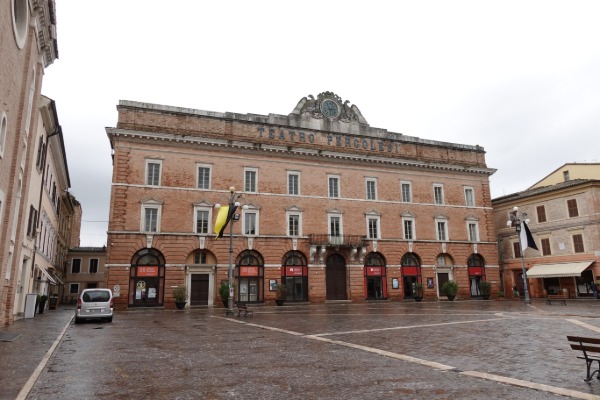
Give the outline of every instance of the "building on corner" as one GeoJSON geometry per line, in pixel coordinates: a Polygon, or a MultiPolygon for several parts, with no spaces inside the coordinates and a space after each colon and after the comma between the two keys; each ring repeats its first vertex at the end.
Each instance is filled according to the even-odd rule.
{"type": "Polygon", "coordinates": [[[172,289],[185,284],[189,289],[188,306],[220,306],[218,287],[228,280],[230,254],[237,301],[261,304],[274,304],[276,284],[285,283],[287,302],[306,303],[341,301],[401,300],[413,298],[413,283],[424,283],[426,299],[446,299],[440,289],[445,280],[456,280],[459,285],[459,299],[480,298],[479,281],[490,280],[496,293],[499,286],[496,240],[488,177],[496,171],[486,166],[483,147],[428,140],[371,127],[357,106],[329,91],[302,98],[288,115],[223,113],[128,101],[119,101],[117,126],[106,129],[113,153],[113,167],[106,267],[108,288],[118,288],[116,307],[174,307],[172,289]],[[234,195],[240,206],[222,238],[215,238],[214,226],[218,204],[227,205],[234,195]]]}
{"type": "Polygon", "coordinates": [[[509,290],[514,286],[522,297],[524,293],[523,262],[526,270],[529,291],[532,297],[544,297],[548,294],[566,293],[569,298],[591,298],[593,294],[591,283],[600,280],[600,232],[598,228],[600,220],[600,163],[566,163],[526,190],[497,198],[492,200],[496,229],[498,233],[499,257],[503,286],[509,290]],[[527,214],[528,224],[538,250],[528,248],[522,254],[515,228],[507,227],[508,213],[518,206],[518,212],[527,214]]]}

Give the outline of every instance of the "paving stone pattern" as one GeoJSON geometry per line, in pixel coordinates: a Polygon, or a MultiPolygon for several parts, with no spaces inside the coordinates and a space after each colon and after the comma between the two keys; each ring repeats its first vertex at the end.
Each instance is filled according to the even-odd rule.
{"type": "Polygon", "coordinates": [[[567,306],[549,305],[535,300],[531,307],[516,301],[477,301],[425,302],[377,302],[361,304],[333,304],[273,307],[255,306],[253,318],[226,317],[223,309],[164,310],[150,309],[119,312],[112,323],[92,322],[70,326],[29,395],[28,399],[126,399],[426,399],[505,399],[600,398],[600,380],[584,383],[585,365],[569,347],[566,335],[600,336],[600,303],[593,301],[568,301],[567,306]],[[470,371],[549,386],[550,390],[541,390],[469,376],[470,371]],[[552,389],[570,390],[571,396],[557,396],[552,389]]]}

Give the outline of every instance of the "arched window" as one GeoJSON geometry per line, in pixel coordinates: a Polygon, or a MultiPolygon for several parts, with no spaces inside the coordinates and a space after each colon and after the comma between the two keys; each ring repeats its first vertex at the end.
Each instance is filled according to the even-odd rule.
{"type": "Polygon", "coordinates": [[[252,250],[246,250],[238,255],[236,263],[237,301],[243,302],[258,303],[264,301],[264,260],[261,254],[252,250]]]}
{"type": "Polygon", "coordinates": [[[480,287],[480,283],[485,280],[485,263],[483,257],[478,254],[473,254],[469,257],[467,262],[471,296],[473,297],[477,297],[481,296],[480,287]]]}
{"type": "Polygon", "coordinates": [[[134,307],[147,307],[162,306],[164,302],[165,259],[161,252],[155,249],[143,249],[135,253],[131,261],[129,285],[129,306],[134,307]]]}
{"type": "Polygon", "coordinates": [[[286,287],[286,301],[304,302],[308,301],[308,264],[307,259],[304,254],[298,251],[289,251],[284,255],[281,272],[281,281],[286,287]]]}
{"type": "Polygon", "coordinates": [[[402,258],[401,263],[403,288],[404,298],[413,298],[413,291],[412,287],[413,283],[422,282],[421,271],[421,262],[419,257],[414,253],[406,253],[402,258]]]}
{"type": "Polygon", "coordinates": [[[379,253],[375,252],[371,252],[365,257],[364,274],[364,287],[366,299],[372,300],[387,299],[386,262],[383,256],[379,253]]]}

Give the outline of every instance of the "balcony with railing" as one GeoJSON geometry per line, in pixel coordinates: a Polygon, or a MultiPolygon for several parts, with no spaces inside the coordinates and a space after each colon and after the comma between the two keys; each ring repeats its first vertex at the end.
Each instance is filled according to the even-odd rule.
{"type": "Polygon", "coordinates": [[[365,241],[366,237],[359,235],[340,235],[318,234],[308,234],[309,241],[309,245],[314,246],[337,247],[361,247],[365,245],[365,241]]]}

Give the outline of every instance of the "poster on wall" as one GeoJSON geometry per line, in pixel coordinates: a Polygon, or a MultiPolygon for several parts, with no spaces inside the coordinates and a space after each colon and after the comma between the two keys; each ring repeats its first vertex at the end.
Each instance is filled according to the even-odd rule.
{"type": "Polygon", "coordinates": [[[399,287],[399,282],[398,278],[392,278],[392,288],[394,289],[398,289],[399,287]]]}
{"type": "Polygon", "coordinates": [[[427,278],[427,288],[433,288],[434,286],[433,278],[427,278]]]}
{"type": "Polygon", "coordinates": [[[149,288],[148,291],[148,298],[156,298],[156,288],[149,288]]]}

